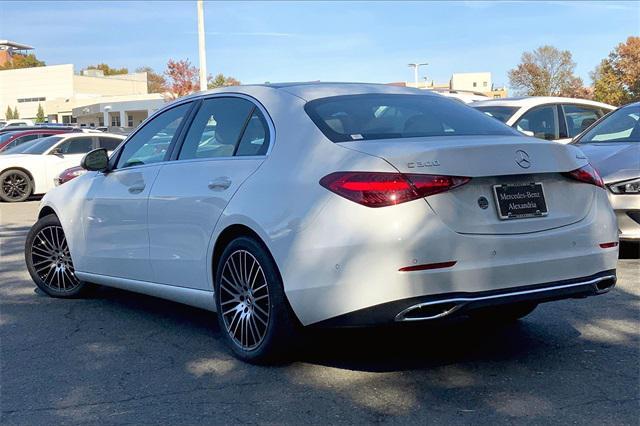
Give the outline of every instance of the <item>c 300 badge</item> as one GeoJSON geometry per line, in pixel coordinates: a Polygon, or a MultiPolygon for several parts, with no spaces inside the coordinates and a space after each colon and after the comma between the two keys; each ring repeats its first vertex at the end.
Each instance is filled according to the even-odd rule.
{"type": "Polygon", "coordinates": [[[414,168],[433,167],[440,166],[440,164],[438,160],[435,160],[431,161],[419,161],[407,163],[407,167],[410,168],[414,168]]]}

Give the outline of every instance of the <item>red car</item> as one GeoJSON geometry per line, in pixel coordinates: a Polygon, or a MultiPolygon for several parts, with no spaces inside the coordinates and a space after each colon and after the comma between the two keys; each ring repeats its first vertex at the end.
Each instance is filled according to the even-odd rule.
{"type": "Polygon", "coordinates": [[[70,130],[62,129],[35,129],[30,130],[18,130],[0,134],[0,152],[4,151],[32,140],[57,134],[68,133],[70,130]]]}

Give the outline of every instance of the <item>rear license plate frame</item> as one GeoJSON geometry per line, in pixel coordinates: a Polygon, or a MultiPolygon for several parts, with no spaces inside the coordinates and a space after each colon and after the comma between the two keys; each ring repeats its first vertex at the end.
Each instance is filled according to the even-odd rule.
{"type": "Polygon", "coordinates": [[[497,214],[501,220],[507,220],[543,217],[548,215],[548,208],[544,191],[544,185],[540,182],[531,182],[529,183],[505,184],[493,185],[493,191],[497,214]],[[523,213],[517,213],[513,212],[512,205],[526,203],[535,203],[535,206],[529,207],[522,207],[523,213]],[[501,194],[510,195],[516,196],[512,200],[501,198],[501,194]],[[534,196],[539,192],[540,196],[534,196]]]}

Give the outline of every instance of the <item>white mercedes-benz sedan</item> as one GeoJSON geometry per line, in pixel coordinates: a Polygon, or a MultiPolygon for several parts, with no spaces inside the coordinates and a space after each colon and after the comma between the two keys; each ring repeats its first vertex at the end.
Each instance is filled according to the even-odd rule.
{"type": "Polygon", "coordinates": [[[600,177],[577,147],[529,138],[482,113],[453,100],[423,91],[384,85],[311,83],[230,87],[182,98],[154,114],[108,157],[104,148],[87,153],[81,164],[90,171],[50,191],[42,200],[38,219],[26,240],[26,260],[31,277],[42,291],[54,297],[76,297],[92,283],[134,291],[216,311],[222,333],[237,357],[252,362],[265,362],[283,355],[292,347],[297,334],[304,326],[362,326],[430,320],[459,315],[509,320],[527,315],[541,302],[603,294],[615,285],[618,244],[616,221],[600,177]]]}
{"type": "Polygon", "coordinates": [[[96,148],[102,147],[110,151],[114,149],[124,140],[123,136],[114,134],[64,133],[30,141],[3,152],[0,156],[0,200],[7,202],[19,202],[24,201],[32,195],[43,194],[55,186],[55,180],[62,171],[71,167],[79,165],[82,158],[85,154],[96,148]]]}

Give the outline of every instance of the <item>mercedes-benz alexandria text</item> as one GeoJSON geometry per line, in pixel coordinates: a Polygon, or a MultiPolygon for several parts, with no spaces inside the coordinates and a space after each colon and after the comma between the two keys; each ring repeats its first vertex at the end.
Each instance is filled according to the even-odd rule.
{"type": "Polygon", "coordinates": [[[81,164],[90,171],[48,192],[41,202],[39,218],[26,239],[26,259],[31,277],[43,291],[58,298],[80,295],[90,283],[121,288],[216,311],[222,333],[235,355],[250,362],[265,362],[284,356],[306,326],[363,326],[431,320],[456,315],[514,320],[530,313],[540,302],[602,294],[615,285],[618,236],[615,218],[600,177],[578,148],[527,137],[485,114],[437,94],[386,85],[305,83],[231,87],[193,95],[172,103],[149,118],[109,156],[102,148],[86,154],[81,164]]]}

